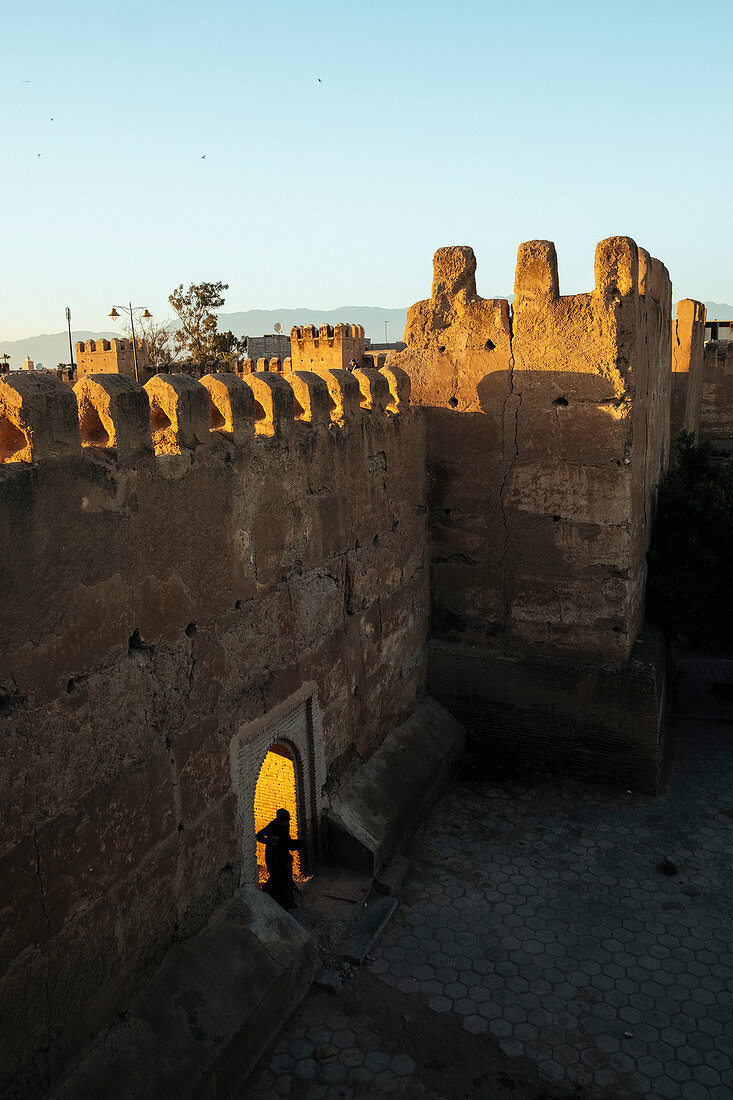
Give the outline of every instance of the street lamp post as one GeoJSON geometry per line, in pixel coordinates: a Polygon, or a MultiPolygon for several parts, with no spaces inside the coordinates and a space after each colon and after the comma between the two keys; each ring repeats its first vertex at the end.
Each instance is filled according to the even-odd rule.
{"type": "Polygon", "coordinates": [[[134,325],[134,313],[140,313],[143,320],[153,317],[146,307],[133,307],[130,302],[128,306],[113,306],[108,316],[116,319],[119,315],[118,310],[122,310],[130,319],[133,350],[135,376],[136,382],[140,381],[134,325]]]}
{"type": "Polygon", "coordinates": [[[66,306],[65,312],[68,329],[69,348],[70,358],[70,363],[72,374],[74,369],[73,349],[71,331],[71,311],[69,306],[66,306]]]}

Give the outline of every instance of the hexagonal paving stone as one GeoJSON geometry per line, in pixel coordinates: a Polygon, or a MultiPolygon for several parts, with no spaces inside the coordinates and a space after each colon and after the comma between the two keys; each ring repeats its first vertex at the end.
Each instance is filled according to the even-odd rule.
{"type": "Polygon", "coordinates": [[[302,1079],[311,1079],[316,1076],[317,1064],[312,1058],[300,1059],[296,1064],[293,1071],[294,1075],[302,1079]]]}

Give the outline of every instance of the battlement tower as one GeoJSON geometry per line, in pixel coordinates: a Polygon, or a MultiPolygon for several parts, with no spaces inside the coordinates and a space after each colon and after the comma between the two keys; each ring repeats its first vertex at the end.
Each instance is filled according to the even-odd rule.
{"type": "MultiPolygon", "coordinates": [[[[122,374],[135,379],[135,369],[132,339],[102,339],[76,343],[77,377],[81,378],[92,374],[107,373],[122,374]]],[[[149,373],[147,356],[144,341],[137,340],[137,358],[141,381],[145,381],[149,373]]]]}
{"type": "Polygon", "coordinates": [[[363,325],[338,323],[334,326],[324,324],[318,329],[311,325],[291,328],[291,357],[293,370],[320,370],[347,369],[353,363],[359,367],[365,366],[365,338],[363,325]]]}

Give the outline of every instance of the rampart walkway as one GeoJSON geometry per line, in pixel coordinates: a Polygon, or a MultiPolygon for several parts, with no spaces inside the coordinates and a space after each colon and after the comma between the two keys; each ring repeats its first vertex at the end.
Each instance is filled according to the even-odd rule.
{"type": "Polygon", "coordinates": [[[347,1098],[392,1095],[427,1098],[589,1096],[726,1100],[733,1095],[733,707],[733,662],[716,662],[682,653],[684,672],[674,729],[669,787],[660,798],[553,779],[494,781],[465,772],[437,806],[410,848],[411,869],[399,896],[400,905],[367,964],[334,995],[313,989],[241,1094],[242,1099],[273,1096],[347,1098]]]}

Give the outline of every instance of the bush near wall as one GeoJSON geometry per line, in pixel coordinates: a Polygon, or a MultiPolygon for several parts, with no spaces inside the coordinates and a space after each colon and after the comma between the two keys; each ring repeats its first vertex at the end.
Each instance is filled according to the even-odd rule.
{"type": "Polygon", "coordinates": [[[731,566],[731,549],[733,545],[733,465],[712,463],[709,446],[696,444],[694,434],[682,431],[676,443],[677,462],[665,475],[658,487],[658,507],[648,560],[647,610],[651,617],[674,633],[685,635],[691,645],[717,654],[733,652],[733,570],[731,566]]]}

